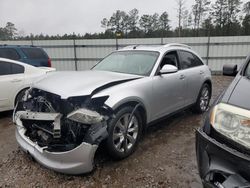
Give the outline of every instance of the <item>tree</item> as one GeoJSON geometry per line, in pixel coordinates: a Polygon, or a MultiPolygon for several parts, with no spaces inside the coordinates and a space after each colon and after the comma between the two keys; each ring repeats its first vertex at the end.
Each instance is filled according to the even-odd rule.
{"type": "Polygon", "coordinates": [[[5,29],[5,30],[7,34],[10,39],[14,39],[14,38],[17,34],[17,29],[16,29],[14,24],[10,22],[7,22],[7,23],[4,29],[5,29]]]}
{"type": "Polygon", "coordinates": [[[150,36],[154,35],[154,32],[160,29],[159,14],[155,13],[152,15],[142,15],[139,21],[140,26],[142,30],[143,30],[145,34],[152,35],[150,36]]]}
{"type": "Polygon", "coordinates": [[[200,26],[202,23],[206,18],[206,13],[209,11],[211,2],[209,1],[211,0],[195,0],[195,4],[194,4],[192,9],[194,17],[194,27],[197,31],[197,36],[199,31],[200,26]]]}
{"type": "Polygon", "coordinates": [[[14,24],[10,22],[7,22],[5,27],[4,28],[0,28],[0,39],[3,40],[8,40],[15,39],[15,38],[17,35],[17,29],[16,29],[14,24]]]}
{"type": "Polygon", "coordinates": [[[146,14],[145,14],[143,15],[142,15],[139,21],[140,26],[144,32],[144,33],[148,33],[152,28],[151,21],[151,16],[146,14]]]}
{"type": "Polygon", "coordinates": [[[246,2],[243,6],[243,12],[248,15],[250,15],[250,1],[246,2]]]}
{"type": "Polygon", "coordinates": [[[176,0],[177,4],[177,10],[178,26],[178,35],[180,38],[181,34],[182,23],[184,11],[186,9],[185,6],[185,2],[187,1],[183,0],[176,0]]]}
{"type": "Polygon", "coordinates": [[[242,2],[239,0],[228,0],[228,4],[227,17],[227,24],[231,24],[237,22],[238,20],[238,15],[240,11],[240,6],[242,2]]]}
{"type": "Polygon", "coordinates": [[[210,17],[207,18],[207,20],[206,18],[202,24],[203,37],[204,36],[210,36],[212,31],[214,30],[214,27],[212,22],[212,18],[210,17]]]}
{"type": "Polygon", "coordinates": [[[246,35],[250,35],[250,15],[247,14],[247,16],[246,14],[242,22],[242,25],[243,29],[242,27],[243,33],[241,34],[246,35]]]}
{"type": "Polygon", "coordinates": [[[190,19],[189,21],[190,18],[189,15],[190,17],[189,12],[190,11],[186,10],[183,12],[182,26],[184,29],[188,28],[189,24],[190,19]]]}
{"type": "Polygon", "coordinates": [[[105,29],[106,30],[107,30],[109,26],[109,22],[107,18],[104,18],[101,22],[101,27],[105,29]]]}
{"type": "Polygon", "coordinates": [[[166,12],[164,12],[160,15],[159,20],[159,27],[162,31],[163,30],[169,31],[170,29],[170,27],[169,22],[170,22],[168,13],[166,12]]]}
{"type": "Polygon", "coordinates": [[[154,13],[154,14],[150,16],[150,23],[152,26],[150,30],[153,31],[159,30],[160,29],[159,14],[158,13],[154,13]]]}
{"type": "Polygon", "coordinates": [[[188,18],[188,23],[187,28],[191,28],[193,22],[192,13],[189,13],[188,18]]]}
{"type": "Polygon", "coordinates": [[[243,6],[243,11],[245,14],[245,15],[242,22],[242,32],[243,30],[242,34],[245,35],[249,35],[250,33],[250,1],[246,2],[243,6]]]}
{"type": "Polygon", "coordinates": [[[218,29],[218,26],[220,30],[222,28],[226,25],[227,9],[227,2],[224,0],[216,0],[216,1],[212,6],[212,14],[215,25],[218,29]]]}
{"type": "Polygon", "coordinates": [[[123,11],[117,10],[110,18],[109,23],[108,21],[111,31],[112,31],[116,33],[122,32],[123,34],[127,29],[127,16],[125,12],[123,11]]]}
{"type": "Polygon", "coordinates": [[[138,30],[138,28],[139,14],[138,16],[139,12],[137,9],[131,9],[133,10],[129,11],[128,16],[128,30],[132,32],[134,32],[138,30]]]}

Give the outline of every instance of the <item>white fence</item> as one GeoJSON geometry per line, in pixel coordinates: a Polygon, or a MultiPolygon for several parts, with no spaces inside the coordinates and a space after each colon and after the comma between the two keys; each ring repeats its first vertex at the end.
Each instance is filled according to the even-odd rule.
{"type": "Polygon", "coordinates": [[[164,44],[172,42],[186,44],[192,47],[203,58],[204,62],[208,64],[212,71],[217,72],[221,72],[224,63],[241,64],[250,52],[250,36],[238,36],[234,37],[198,37],[176,38],[146,38],[124,39],[99,39],[67,40],[44,40],[22,41],[0,41],[0,44],[27,45],[32,45],[39,46],[45,49],[45,50],[52,59],[52,66],[60,70],[85,70],[90,68],[111,52],[128,45],[151,44],[164,44]]]}

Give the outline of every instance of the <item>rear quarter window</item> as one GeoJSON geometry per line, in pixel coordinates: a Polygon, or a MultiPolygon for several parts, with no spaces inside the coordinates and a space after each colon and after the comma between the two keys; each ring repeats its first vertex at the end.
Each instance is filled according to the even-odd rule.
{"type": "Polygon", "coordinates": [[[13,59],[11,60],[16,60],[20,59],[20,57],[16,50],[11,48],[0,48],[0,57],[4,58],[13,59]]]}
{"type": "Polygon", "coordinates": [[[48,56],[47,55],[42,49],[38,48],[21,48],[21,49],[27,57],[29,59],[48,59],[48,56]]]}
{"type": "Polygon", "coordinates": [[[0,76],[6,75],[10,75],[11,73],[11,64],[6,62],[0,61],[0,76]]]}

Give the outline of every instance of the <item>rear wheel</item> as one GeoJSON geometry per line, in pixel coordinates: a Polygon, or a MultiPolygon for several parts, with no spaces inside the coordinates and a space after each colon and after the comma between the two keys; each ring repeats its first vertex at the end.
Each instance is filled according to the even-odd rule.
{"type": "Polygon", "coordinates": [[[200,91],[199,95],[196,102],[194,106],[194,111],[198,113],[202,113],[206,111],[209,107],[209,103],[211,98],[211,88],[206,82],[202,87],[200,91]]]}
{"type": "Polygon", "coordinates": [[[137,111],[132,114],[133,108],[133,107],[128,106],[121,109],[116,113],[116,117],[110,121],[108,130],[109,134],[109,136],[106,142],[106,145],[109,153],[112,158],[117,159],[121,159],[125,158],[134,152],[138,144],[142,131],[142,120],[140,115],[137,111]]]}

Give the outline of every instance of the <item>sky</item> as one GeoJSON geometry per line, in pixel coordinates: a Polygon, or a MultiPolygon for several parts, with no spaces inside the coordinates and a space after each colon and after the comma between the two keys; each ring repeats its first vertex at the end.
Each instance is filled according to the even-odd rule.
{"type": "MultiPolygon", "coordinates": [[[[74,32],[84,35],[86,32],[91,33],[100,32],[104,31],[100,23],[103,18],[109,18],[117,10],[123,10],[127,12],[136,7],[139,11],[139,15],[156,13],[160,14],[165,11],[168,11],[171,26],[174,27],[177,25],[177,5],[176,0],[0,0],[0,27],[4,27],[7,22],[13,22],[21,35],[29,35],[30,33],[37,34],[45,34],[54,35],[58,34],[62,35],[66,33],[69,34],[74,32]]],[[[194,0],[186,0],[185,5],[189,10],[194,3],[194,0]]],[[[247,0],[243,0],[245,3],[247,0]]]]}

